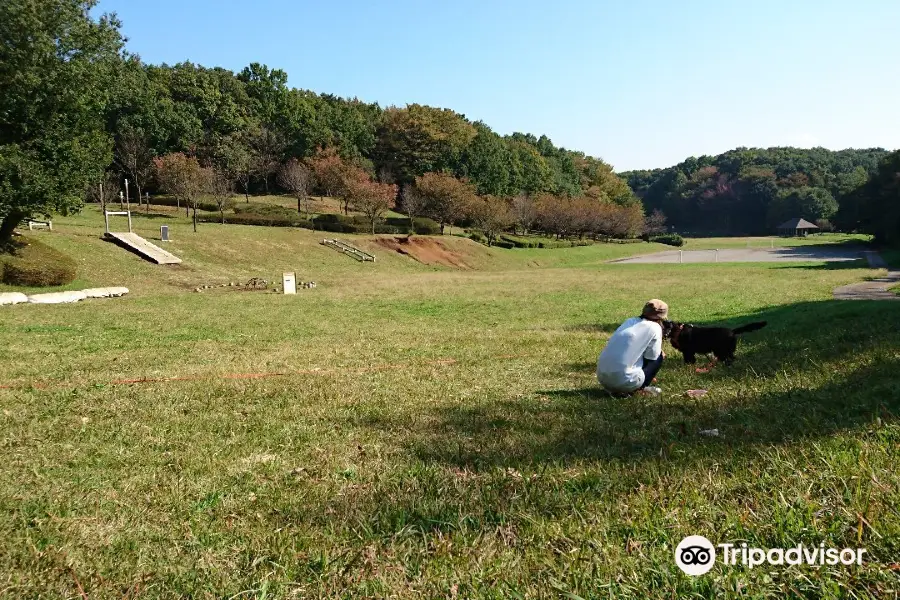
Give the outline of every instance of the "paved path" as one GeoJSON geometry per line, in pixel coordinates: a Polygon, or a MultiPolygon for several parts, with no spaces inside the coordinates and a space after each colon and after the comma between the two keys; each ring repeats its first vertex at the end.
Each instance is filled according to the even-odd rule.
{"type": "Polygon", "coordinates": [[[900,300],[900,296],[887,289],[900,283],[900,270],[889,268],[887,264],[877,252],[867,251],[865,255],[871,268],[888,269],[887,275],[880,278],[846,285],[834,289],[833,293],[834,299],[851,300],[900,300]]]}
{"type": "Polygon", "coordinates": [[[729,248],[716,250],[673,250],[615,260],[610,262],[627,264],[632,263],[708,263],[719,262],[724,263],[739,262],[834,262],[858,260],[862,258],[862,249],[850,247],[794,246],[795,247],[766,248],[729,248]]]}

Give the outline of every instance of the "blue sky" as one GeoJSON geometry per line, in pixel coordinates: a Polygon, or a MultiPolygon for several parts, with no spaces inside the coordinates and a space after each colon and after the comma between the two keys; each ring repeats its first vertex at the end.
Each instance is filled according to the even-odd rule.
{"type": "Polygon", "coordinates": [[[116,12],[123,21],[129,49],[151,63],[193,62],[237,71],[254,61],[287,71],[291,86],[391,105],[418,103],[451,108],[504,134],[520,131],[548,135],[556,144],[604,158],[619,170],[670,166],[691,155],[714,154],[739,146],[900,147],[900,2],[893,0],[758,0],[754,2],[691,0],[638,2],[498,0],[419,1],[201,0],[101,0],[97,11],[116,12]]]}

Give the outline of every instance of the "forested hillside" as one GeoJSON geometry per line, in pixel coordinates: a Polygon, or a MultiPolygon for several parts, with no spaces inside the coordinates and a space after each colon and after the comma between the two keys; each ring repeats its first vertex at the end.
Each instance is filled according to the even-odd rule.
{"type": "Polygon", "coordinates": [[[683,232],[723,234],[755,234],[772,233],[775,226],[790,218],[799,216],[828,228],[836,221],[841,228],[856,229],[858,224],[838,216],[839,203],[862,187],[876,171],[880,160],[888,154],[884,149],[873,149],[832,151],[822,148],[805,149],[779,147],[767,149],[740,148],[715,156],[692,157],[673,167],[620,173],[642,200],[646,211],[661,210],[666,216],[670,225],[683,232]]]}
{"type": "Polygon", "coordinates": [[[153,156],[185,151],[194,154],[202,161],[226,163],[232,171],[240,171],[242,161],[254,163],[254,187],[269,188],[278,165],[289,157],[306,158],[327,147],[335,147],[343,158],[355,162],[383,182],[409,184],[426,172],[445,171],[470,180],[480,193],[505,196],[544,193],[573,196],[586,194],[627,202],[632,193],[604,161],[555,146],[547,137],[519,133],[501,137],[482,122],[472,122],[452,110],[413,104],[403,108],[389,107],[288,87],[286,72],[255,63],[238,73],[186,63],[153,67],[132,59],[123,65],[124,79],[109,112],[108,130],[118,141],[132,136],[144,140],[153,156]]]}

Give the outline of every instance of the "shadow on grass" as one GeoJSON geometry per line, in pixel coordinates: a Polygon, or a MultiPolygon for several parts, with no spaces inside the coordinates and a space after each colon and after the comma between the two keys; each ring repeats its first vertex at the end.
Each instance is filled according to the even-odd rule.
{"type": "Polygon", "coordinates": [[[869,268],[867,259],[862,258],[851,260],[826,262],[821,264],[795,265],[782,265],[774,266],[775,269],[792,269],[815,270],[830,271],[834,270],[855,269],[869,268]]]}
{"type": "MultiPolygon", "coordinates": [[[[832,300],[781,306],[742,317],[737,322],[768,320],[769,327],[742,337],[737,362],[729,367],[720,366],[698,379],[683,365],[680,354],[672,350],[660,378],[666,393],[658,398],[640,396],[614,397],[599,388],[537,390],[525,398],[432,408],[429,428],[414,434],[408,443],[408,450],[423,461],[467,468],[509,467],[588,460],[618,461],[699,459],[749,447],[789,442],[801,438],[828,436],[841,431],[870,426],[877,418],[892,419],[900,415],[900,387],[896,375],[900,366],[900,304],[867,301],[845,302],[832,300]],[[682,394],[690,385],[709,389],[712,393],[707,398],[691,399],[682,394]],[[723,436],[710,438],[699,435],[699,431],[716,428],[723,436]]],[[[566,366],[593,369],[593,362],[566,366]]],[[[371,426],[387,428],[392,424],[374,422],[371,426]]]]}

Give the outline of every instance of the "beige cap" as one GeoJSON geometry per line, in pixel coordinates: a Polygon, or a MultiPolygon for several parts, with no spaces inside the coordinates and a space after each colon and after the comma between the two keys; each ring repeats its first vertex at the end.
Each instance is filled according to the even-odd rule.
{"type": "Polygon", "coordinates": [[[650,299],[645,305],[641,314],[642,317],[662,319],[663,320],[667,318],[668,314],[668,305],[660,299],[650,299]]]}

